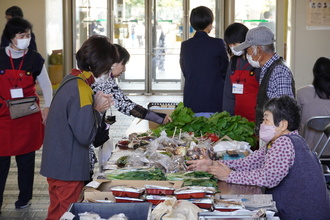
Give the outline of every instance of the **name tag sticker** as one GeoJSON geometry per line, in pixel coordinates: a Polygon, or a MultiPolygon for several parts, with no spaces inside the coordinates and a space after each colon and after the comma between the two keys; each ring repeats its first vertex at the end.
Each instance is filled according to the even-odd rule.
{"type": "Polygon", "coordinates": [[[10,89],[11,97],[12,98],[20,98],[24,97],[23,93],[23,89],[21,88],[12,88],[14,89],[10,89]]]}
{"type": "Polygon", "coordinates": [[[235,94],[243,94],[244,85],[242,84],[238,84],[234,83],[232,87],[232,93],[235,94]]]}

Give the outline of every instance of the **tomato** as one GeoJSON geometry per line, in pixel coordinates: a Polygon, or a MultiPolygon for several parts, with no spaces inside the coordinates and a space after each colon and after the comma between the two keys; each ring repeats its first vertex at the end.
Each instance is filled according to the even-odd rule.
{"type": "Polygon", "coordinates": [[[217,135],[213,133],[206,133],[203,137],[203,138],[207,138],[208,139],[212,141],[210,142],[215,142],[219,140],[219,139],[218,135],[217,135]]]}

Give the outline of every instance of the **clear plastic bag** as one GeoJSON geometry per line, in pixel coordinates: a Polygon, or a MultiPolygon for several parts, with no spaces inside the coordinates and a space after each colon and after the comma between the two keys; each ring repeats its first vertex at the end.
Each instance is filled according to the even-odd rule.
{"type": "Polygon", "coordinates": [[[162,132],[160,137],[156,139],[152,142],[151,142],[149,146],[149,150],[155,151],[156,150],[165,150],[167,147],[176,148],[178,147],[177,143],[171,138],[167,137],[165,132],[162,132]]]}
{"type": "Polygon", "coordinates": [[[172,156],[171,160],[166,169],[167,173],[179,173],[186,172],[187,170],[185,164],[185,158],[183,156],[175,155],[173,156],[172,156]]]}
{"type": "Polygon", "coordinates": [[[150,164],[150,160],[147,159],[145,155],[143,150],[139,149],[136,149],[129,157],[127,162],[126,167],[139,167],[146,166],[150,164]]]}
{"type": "Polygon", "coordinates": [[[198,212],[201,212],[201,209],[189,201],[183,200],[178,201],[175,197],[168,199],[156,206],[152,212],[152,219],[155,220],[185,220],[198,219],[198,212]]]}
{"type": "Polygon", "coordinates": [[[167,170],[167,168],[169,165],[171,161],[171,158],[169,156],[156,151],[147,151],[145,154],[146,157],[148,157],[149,163],[149,164],[151,167],[154,166],[163,169],[167,170]]]}
{"type": "Polygon", "coordinates": [[[128,219],[125,215],[124,213],[121,213],[114,215],[107,220],[128,220],[128,219]]]}

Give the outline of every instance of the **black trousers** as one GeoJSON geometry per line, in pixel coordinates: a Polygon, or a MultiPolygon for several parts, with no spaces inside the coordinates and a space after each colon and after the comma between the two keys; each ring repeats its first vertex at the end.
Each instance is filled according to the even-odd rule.
{"type": "MultiPolygon", "coordinates": [[[[33,152],[21,155],[15,156],[18,172],[18,185],[19,191],[18,200],[24,203],[32,199],[33,187],[34,176],[35,160],[35,150],[33,152]]],[[[10,166],[11,156],[1,156],[0,159],[0,209],[3,201],[3,195],[10,166]]]]}

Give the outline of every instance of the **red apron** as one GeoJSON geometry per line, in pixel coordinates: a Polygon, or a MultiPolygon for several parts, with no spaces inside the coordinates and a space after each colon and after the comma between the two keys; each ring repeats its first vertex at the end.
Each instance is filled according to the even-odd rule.
{"type": "MultiPolygon", "coordinates": [[[[241,116],[246,118],[250,121],[255,121],[255,116],[257,96],[258,93],[259,83],[256,79],[254,72],[253,72],[249,70],[244,70],[249,66],[249,62],[244,66],[243,70],[235,70],[234,74],[230,76],[232,84],[242,84],[243,86],[243,93],[241,94],[234,94],[235,96],[235,100],[234,115],[241,115],[241,116]]],[[[238,58],[238,65],[236,66],[240,66],[239,65],[240,60],[238,58]]]]}
{"type": "Polygon", "coordinates": [[[0,70],[0,136],[0,156],[11,156],[29,153],[40,149],[43,141],[44,129],[42,122],[41,112],[15,119],[10,119],[9,109],[5,101],[12,99],[10,89],[17,88],[22,88],[24,97],[37,96],[34,79],[32,73],[21,70],[24,60],[24,55],[23,58],[18,69],[15,69],[11,56],[10,58],[12,69],[0,70]]]}

